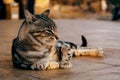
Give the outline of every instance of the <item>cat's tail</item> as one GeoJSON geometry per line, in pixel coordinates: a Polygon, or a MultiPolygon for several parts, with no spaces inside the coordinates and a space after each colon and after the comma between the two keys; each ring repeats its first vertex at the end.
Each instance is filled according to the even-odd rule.
{"type": "Polygon", "coordinates": [[[71,49],[71,50],[73,54],[73,56],[90,56],[99,57],[103,57],[104,56],[104,52],[102,48],[92,48],[82,47],[78,49],[71,49]]]}
{"type": "Polygon", "coordinates": [[[88,45],[87,40],[82,34],[81,39],[82,37],[82,42],[81,47],[87,47],[87,43],[88,45]]]}
{"type": "Polygon", "coordinates": [[[87,44],[87,40],[82,34],[81,39],[82,37],[82,42],[81,46],[76,48],[77,49],[71,49],[72,53],[73,51],[73,56],[90,56],[103,57],[104,56],[104,52],[102,48],[88,48],[87,46],[88,42],[87,44]]]}

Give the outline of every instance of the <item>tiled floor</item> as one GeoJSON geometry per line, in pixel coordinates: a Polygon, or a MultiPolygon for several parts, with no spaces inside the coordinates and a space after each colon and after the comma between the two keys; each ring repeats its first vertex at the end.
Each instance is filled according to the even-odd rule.
{"type": "Polygon", "coordinates": [[[106,55],[102,58],[92,57],[77,57],[72,59],[73,67],[70,69],[65,69],[47,70],[43,71],[37,70],[39,71],[25,70],[17,69],[13,67],[11,59],[11,47],[12,39],[16,37],[19,27],[22,22],[22,20],[6,21],[2,20],[4,21],[0,21],[0,80],[119,80],[120,78],[120,22],[103,21],[89,20],[55,20],[56,23],[58,27],[58,31],[60,39],[74,42],[79,45],[81,44],[81,35],[83,35],[87,38],[89,47],[102,47],[104,50],[104,54],[106,55]]]}

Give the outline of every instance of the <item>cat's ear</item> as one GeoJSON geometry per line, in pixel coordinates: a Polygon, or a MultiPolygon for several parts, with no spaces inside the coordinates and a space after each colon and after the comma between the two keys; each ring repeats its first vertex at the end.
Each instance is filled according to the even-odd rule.
{"type": "Polygon", "coordinates": [[[36,19],[34,15],[32,15],[26,8],[24,11],[25,18],[28,23],[31,23],[36,19]]]}
{"type": "Polygon", "coordinates": [[[24,21],[23,23],[19,30],[18,34],[18,38],[20,41],[26,38],[26,36],[28,32],[29,28],[24,21]]]}
{"type": "Polygon", "coordinates": [[[44,15],[48,17],[50,13],[50,10],[48,9],[42,13],[44,15]]]}

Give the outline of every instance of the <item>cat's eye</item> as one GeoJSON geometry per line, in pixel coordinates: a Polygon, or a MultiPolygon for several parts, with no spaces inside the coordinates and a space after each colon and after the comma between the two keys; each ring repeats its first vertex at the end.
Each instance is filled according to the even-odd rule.
{"type": "Polygon", "coordinates": [[[51,30],[47,30],[46,33],[50,34],[54,34],[53,33],[51,30]]]}
{"type": "Polygon", "coordinates": [[[41,31],[32,31],[29,33],[35,37],[37,37],[41,35],[41,31]]]}
{"type": "Polygon", "coordinates": [[[30,33],[35,37],[48,37],[53,35],[53,32],[50,30],[46,29],[46,30],[32,31],[30,33]]]}
{"type": "Polygon", "coordinates": [[[35,35],[36,37],[41,35],[41,33],[33,33],[34,37],[35,35]]]}
{"type": "Polygon", "coordinates": [[[46,31],[47,34],[53,34],[49,31],[46,31]]]}

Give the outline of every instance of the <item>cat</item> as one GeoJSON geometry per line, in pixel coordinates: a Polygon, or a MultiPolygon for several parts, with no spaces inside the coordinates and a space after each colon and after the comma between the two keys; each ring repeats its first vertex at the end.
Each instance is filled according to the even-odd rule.
{"type": "MultiPolygon", "coordinates": [[[[78,46],[75,43],[63,41],[59,40],[57,29],[56,25],[53,20],[48,17],[50,12],[49,8],[48,10],[44,11],[42,14],[38,15],[34,15],[32,14],[27,10],[24,11],[25,15],[25,19],[22,24],[18,32],[18,34],[16,38],[13,41],[11,53],[12,53],[12,59],[13,65],[17,68],[27,69],[32,70],[44,70],[49,69],[66,68],[70,68],[72,67],[71,60],[73,56],[78,55],[78,53],[74,53],[76,52],[73,50],[77,50],[78,46]]],[[[81,47],[85,47],[87,46],[87,42],[86,38],[82,35],[82,43],[81,47]]]]}

